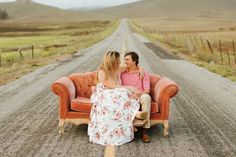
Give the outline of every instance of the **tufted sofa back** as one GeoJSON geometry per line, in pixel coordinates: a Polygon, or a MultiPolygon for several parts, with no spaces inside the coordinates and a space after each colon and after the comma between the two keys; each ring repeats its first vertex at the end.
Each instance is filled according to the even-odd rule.
{"type": "Polygon", "coordinates": [[[83,97],[90,98],[92,93],[91,88],[91,86],[95,86],[94,81],[96,73],[97,72],[90,72],[86,73],[78,73],[72,74],[68,76],[73,82],[75,86],[76,90],[76,95],[79,97],[83,97]]]}
{"type": "MultiPolygon", "coordinates": [[[[94,80],[96,76],[96,72],[89,72],[87,73],[75,73],[68,76],[73,82],[76,88],[76,93],[77,97],[83,97],[90,98],[92,93],[91,88],[91,86],[95,86],[94,81],[94,80]]],[[[150,74],[151,89],[150,94],[153,99],[154,88],[157,82],[160,78],[160,76],[152,74],[150,74]]]]}

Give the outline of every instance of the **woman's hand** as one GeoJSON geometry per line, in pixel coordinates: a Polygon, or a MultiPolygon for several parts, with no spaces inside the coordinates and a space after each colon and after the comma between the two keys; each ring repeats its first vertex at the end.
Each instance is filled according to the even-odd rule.
{"type": "Polygon", "coordinates": [[[134,93],[138,92],[138,89],[132,86],[125,86],[125,88],[127,88],[130,92],[134,93]]]}
{"type": "Polygon", "coordinates": [[[144,78],[145,74],[145,72],[143,68],[139,66],[138,65],[139,73],[139,78],[142,79],[144,78]]]}
{"type": "Polygon", "coordinates": [[[129,94],[129,98],[134,99],[138,100],[136,99],[140,98],[134,93],[130,93],[132,94],[129,94]]]}
{"type": "Polygon", "coordinates": [[[95,86],[91,86],[92,93],[93,95],[96,91],[96,87],[95,86]]]}

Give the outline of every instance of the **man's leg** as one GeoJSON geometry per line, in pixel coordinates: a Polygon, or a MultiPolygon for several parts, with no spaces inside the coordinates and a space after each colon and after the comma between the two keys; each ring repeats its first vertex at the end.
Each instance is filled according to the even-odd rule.
{"type": "Polygon", "coordinates": [[[142,127],[148,129],[150,128],[150,117],[151,103],[151,98],[149,94],[142,94],[140,98],[141,108],[141,110],[146,112],[148,113],[147,118],[147,123],[144,123],[146,124],[142,127]]]}
{"type": "Polygon", "coordinates": [[[142,94],[144,95],[141,95],[140,100],[141,106],[141,110],[146,112],[148,113],[146,121],[147,119],[147,121],[143,126],[144,130],[143,128],[142,138],[142,141],[145,142],[150,142],[150,137],[147,133],[147,129],[151,128],[150,127],[150,117],[151,103],[151,99],[150,95],[146,94],[142,94]]]}

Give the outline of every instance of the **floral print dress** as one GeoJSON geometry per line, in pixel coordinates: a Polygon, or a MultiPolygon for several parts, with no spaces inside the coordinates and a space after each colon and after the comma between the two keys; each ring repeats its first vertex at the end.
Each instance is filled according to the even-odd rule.
{"type": "Polygon", "coordinates": [[[130,141],[134,138],[134,132],[132,122],[135,116],[139,109],[139,104],[137,100],[129,98],[129,94],[128,89],[124,88],[107,89],[106,90],[102,83],[97,84],[95,92],[92,94],[91,99],[92,104],[93,104],[90,115],[90,122],[88,126],[88,131],[89,139],[91,142],[103,145],[121,145],[130,141]]]}

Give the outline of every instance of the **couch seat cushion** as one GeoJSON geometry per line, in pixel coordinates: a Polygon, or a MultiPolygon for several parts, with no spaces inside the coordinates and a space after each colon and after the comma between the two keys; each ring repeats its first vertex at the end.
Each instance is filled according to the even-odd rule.
{"type": "Polygon", "coordinates": [[[78,97],[74,99],[73,98],[71,104],[71,108],[72,110],[81,112],[90,113],[91,109],[91,105],[92,107],[91,103],[90,99],[89,99],[85,97],[78,97]]]}
{"type": "MultiPolygon", "coordinates": [[[[85,97],[76,97],[78,98],[72,99],[71,105],[71,109],[75,111],[81,112],[90,113],[92,105],[90,99],[89,99],[85,97]]],[[[157,103],[152,101],[151,106],[151,114],[158,113],[159,111],[157,103]]]]}

